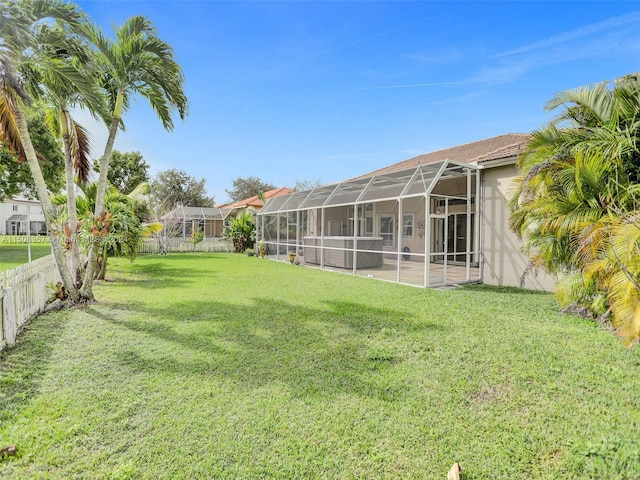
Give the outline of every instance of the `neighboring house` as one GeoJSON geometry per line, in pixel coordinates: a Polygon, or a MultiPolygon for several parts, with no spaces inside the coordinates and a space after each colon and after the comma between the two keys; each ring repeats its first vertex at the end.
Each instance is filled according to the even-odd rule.
{"type": "Polygon", "coordinates": [[[210,238],[221,237],[223,233],[223,228],[225,217],[220,208],[214,207],[188,207],[178,206],[173,210],[162,216],[161,220],[164,226],[163,235],[165,236],[186,238],[190,236],[194,229],[199,228],[205,234],[205,239],[210,238]]]}
{"type": "Polygon", "coordinates": [[[32,200],[22,197],[13,197],[0,202],[0,235],[26,235],[29,233],[32,235],[47,235],[47,230],[42,208],[40,202],[36,200],[32,200]]]}
{"type": "Polygon", "coordinates": [[[263,206],[263,201],[261,197],[266,201],[268,201],[273,198],[293,193],[293,190],[285,187],[282,187],[264,192],[261,196],[256,195],[240,201],[228,204],[218,205],[221,210],[226,213],[225,218],[229,216],[234,217],[241,211],[248,210],[254,213],[258,212],[263,206]]]}
{"type": "Polygon", "coordinates": [[[525,134],[507,134],[418,156],[343,182],[271,199],[258,214],[258,238],[265,242],[269,257],[286,258],[293,251],[301,263],[391,281],[422,286],[431,286],[480,281],[491,285],[522,286],[534,289],[550,290],[556,282],[552,278],[527,272],[528,258],[521,250],[521,242],[508,226],[509,211],[507,206],[510,184],[517,174],[516,159],[529,137],[525,134]]]}

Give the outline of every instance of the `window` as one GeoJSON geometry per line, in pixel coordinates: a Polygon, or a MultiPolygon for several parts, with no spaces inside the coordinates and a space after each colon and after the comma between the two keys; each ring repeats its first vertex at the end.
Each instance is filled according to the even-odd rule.
{"type": "Polygon", "coordinates": [[[395,243],[394,238],[395,238],[394,231],[395,217],[391,215],[380,215],[380,235],[383,240],[383,246],[393,247],[395,243]]]}
{"type": "Polygon", "coordinates": [[[374,226],[373,217],[371,216],[367,216],[365,220],[365,236],[369,237],[373,237],[374,233],[374,226]]]}
{"type": "MultiPolygon", "coordinates": [[[[372,204],[358,206],[357,221],[358,230],[357,231],[357,236],[360,237],[366,236],[371,237],[374,235],[374,225],[371,211],[373,210],[372,204]]],[[[354,207],[349,207],[348,212],[349,221],[347,233],[348,236],[353,236],[354,232],[353,230],[354,220],[354,207]]]]}
{"type": "Polygon", "coordinates": [[[365,206],[365,236],[370,237],[374,237],[374,227],[373,208],[373,204],[368,202],[365,206]]]}
{"type": "MultiPolygon", "coordinates": [[[[467,202],[466,199],[458,198],[449,198],[448,200],[448,204],[449,206],[456,205],[466,205],[467,202]]],[[[437,198],[434,203],[436,207],[444,207],[447,202],[447,199],[443,198],[437,198]]],[[[473,206],[475,203],[475,196],[471,196],[471,202],[470,202],[473,206]]]]}
{"type": "Polygon", "coordinates": [[[287,231],[288,239],[295,242],[297,234],[297,211],[292,211],[287,213],[287,231]]]}
{"type": "Polygon", "coordinates": [[[414,226],[415,217],[413,213],[408,214],[403,214],[403,224],[402,226],[403,238],[413,238],[414,226]]]}
{"type": "Polygon", "coordinates": [[[12,208],[13,211],[16,212],[18,211],[18,205],[13,205],[12,208]]]}

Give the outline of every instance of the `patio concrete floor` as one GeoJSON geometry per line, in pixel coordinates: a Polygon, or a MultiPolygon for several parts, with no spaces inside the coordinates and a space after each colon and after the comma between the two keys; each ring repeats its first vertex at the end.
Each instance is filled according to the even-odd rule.
{"type": "MultiPolygon", "coordinates": [[[[471,282],[476,282],[480,280],[480,271],[478,267],[470,267],[468,278],[466,266],[455,264],[430,263],[429,268],[429,287],[436,287],[471,282]],[[445,268],[446,270],[446,282],[445,279],[445,268]]],[[[355,274],[361,276],[394,282],[398,282],[397,263],[396,259],[384,258],[382,267],[357,269],[355,274]]],[[[424,287],[424,261],[411,261],[400,260],[400,283],[424,287]]],[[[333,271],[346,274],[353,274],[353,270],[349,268],[344,268],[325,266],[324,270],[333,271]]],[[[301,265],[311,268],[321,268],[316,264],[305,264],[303,260],[301,265]]],[[[281,255],[280,260],[289,261],[281,255]]]]}

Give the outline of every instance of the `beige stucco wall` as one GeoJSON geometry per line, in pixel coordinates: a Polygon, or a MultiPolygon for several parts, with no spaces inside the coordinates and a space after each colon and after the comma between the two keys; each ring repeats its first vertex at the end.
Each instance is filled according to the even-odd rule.
{"type": "MultiPolygon", "coordinates": [[[[483,281],[485,284],[503,286],[521,286],[520,281],[528,263],[527,257],[521,251],[522,242],[518,238],[510,229],[508,224],[509,214],[507,203],[512,180],[518,175],[515,165],[509,165],[482,170],[483,209],[481,219],[482,224],[484,261],[483,281]]],[[[531,272],[526,276],[524,287],[531,289],[552,291],[556,283],[555,279],[541,272],[531,272]]]]}

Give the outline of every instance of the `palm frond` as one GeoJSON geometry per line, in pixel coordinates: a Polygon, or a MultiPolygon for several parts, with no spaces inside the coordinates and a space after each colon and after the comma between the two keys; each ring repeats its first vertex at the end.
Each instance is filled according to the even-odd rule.
{"type": "Polygon", "coordinates": [[[546,111],[551,111],[564,105],[566,111],[559,117],[563,120],[570,120],[580,125],[596,125],[608,122],[613,112],[612,92],[607,88],[607,83],[605,82],[586,87],[566,90],[557,94],[545,104],[546,111]]]}
{"type": "Polygon", "coordinates": [[[150,237],[154,234],[160,233],[164,228],[164,225],[160,222],[153,222],[149,223],[146,223],[142,225],[143,229],[141,234],[145,237],[150,237]]]}
{"type": "Polygon", "coordinates": [[[0,140],[10,149],[15,153],[19,160],[24,160],[26,158],[15,114],[17,106],[15,100],[15,92],[3,90],[0,95],[0,140]]]}
{"type": "Polygon", "coordinates": [[[20,83],[16,74],[15,64],[7,52],[0,51],[0,93],[3,97],[9,95],[26,103],[30,103],[30,98],[29,96],[20,83]]]}
{"type": "Polygon", "coordinates": [[[640,164],[640,83],[634,78],[616,84],[612,90],[605,83],[562,92],[546,104],[549,110],[561,110],[560,115],[543,128],[534,132],[525,150],[518,160],[520,176],[515,182],[510,204],[510,227],[520,235],[531,262],[552,273],[563,272],[568,275],[558,286],[558,297],[562,305],[576,303],[599,314],[608,306],[619,333],[628,342],[640,341],[640,164]]]}
{"type": "Polygon", "coordinates": [[[141,182],[129,193],[126,195],[134,201],[145,201],[148,194],[149,188],[149,182],[141,182]]]}
{"type": "Polygon", "coordinates": [[[94,28],[90,35],[101,55],[100,67],[102,71],[102,84],[109,94],[114,109],[118,95],[122,95],[124,112],[129,108],[131,94],[138,93],[147,99],[167,130],[172,130],[174,126],[171,114],[175,109],[183,120],[188,112],[188,102],[183,90],[184,75],[179,65],[175,60],[175,53],[169,45],[157,37],[157,32],[149,20],[142,16],[130,17],[116,32],[116,42],[106,38],[101,31],[94,28]]]}
{"type": "Polygon", "coordinates": [[[71,119],[70,137],[71,155],[74,170],[76,174],[79,184],[85,184],[88,180],[91,166],[90,157],[91,150],[90,143],[90,137],[88,131],[74,120],[71,119]]]}

